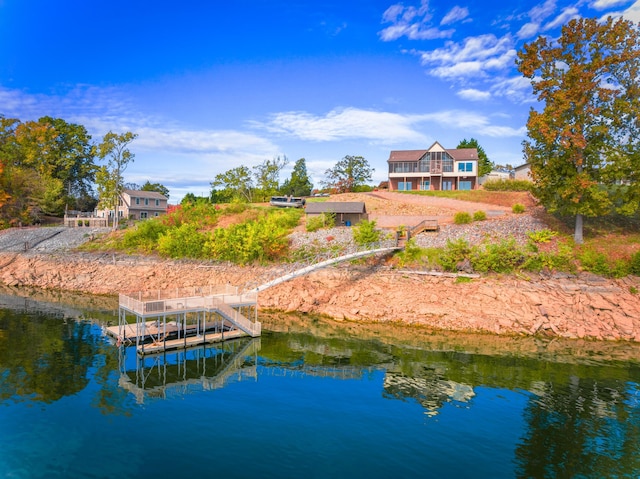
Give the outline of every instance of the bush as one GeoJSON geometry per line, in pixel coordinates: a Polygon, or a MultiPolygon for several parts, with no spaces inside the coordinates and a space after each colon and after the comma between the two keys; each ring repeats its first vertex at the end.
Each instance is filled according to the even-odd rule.
{"type": "Polygon", "coordinates": [[[197,231],[196,226],[192,224],[184,224],[179,227],[169,230],[158,238],[158,251],[161,255],[173,258],[190,258],[195,259],[203,257],[204,248],[207,238],[207,236],[197,231]]]}
{"type": "Polygon", "coordinates": [[[629,268],[630,273],[637,276],[640,276],[640,251],[639,251],[635,253],[631,257],[630,261],[629,268]]]}
{"type": "Polygon", "coordinates": [[[611,275],[611,269],[609,266],[607,258],[605,254],[593,251],[594,250],[585,250],[581,252],[578,258],[583,269],[598,275],[605,276],[611,275]]]}
{"type": "Polygon", "coordinates": [[[531,191],[532,189],[533,183],[529,181],[525,180],[514,180],[510,179],[508,180],[502,179],[500,180],[489,180],[483,183],[483,188],[489,191],[531,191]]]}
{"type": "Polygon", "coordinates": [[[528,232],[527,235],[533,243],[548,243],[553,237],[557,236],[557,233],[551,230],[545,228],[545,229],[534,231],[528,232]]]}
{"type": "Polygon", "coordinates": [[[331,227],[335,226],[335,213],[326,212],[320,215],[307,218],[306,225],[306,231],[313,232],[323,228],[331,227]]]}
{"type": "Polygon", "coordinates": [[[513,271],[524,263],[526,255],[513,238],[504,241],[504,239],[497,243],[488,243],[474,250],[471,260],[474,270],[484,272],[508,273],[513,271]]]}
{"type": "Polygon", "coordinates": [[[375,229],[376,223],[375,221],[367,220],[363,220],[358,223],[358,225],[353,228],[353,238],[357,245],[363,246],[368,244],[380,242],[381,231],[375,229]]]}
{"type": "Polygon", "coordinates": [[[487,214],[483,211],[475,211],[473,215],[473,220],[476,221],[483,221],[487,219],[487,214]]]}
{"type": "Polygon", "coordinates": [[[441,265],[445,271],[457,271],[457,266],[465,260],[470,259],[472,253],[472,249],[467,241],[461,238],[454,241],[448,239],[446,246],[442,251],[439,260],[441,265]]]}
{"type": "Polygon", "coordinates": [[[155,219],[151,219],[137,224],[136,228],[127,230],[124,234],[121,244],[126,249],[141,252],[148,253],[152,252],[156,249],[158,241],[161,235],[165,234],[170,229],[164,223],[155,219]]]}
{"type": "Polygon", "coordinates": [[[402,267],[419,262],[423,254],[423,248],[420,248],[416,243],[414,237],[406,243],[405,247],[402,251],[397,254],[398,261],[398,265],[402,267]]]}
{"type": "Polygon", "coordinates": [[[512,210],[513,213],[520,214],[525,212],[525,206],[521,204],[517,203],[513,205],[512,210]]]}
{"type": "Polygon", "coordinates": [[[471,215],[469,213],[465,212],[457,212],[454,216],[454,223],[457,224],[466,224],[471,223],[472,219],[471,215]]]}

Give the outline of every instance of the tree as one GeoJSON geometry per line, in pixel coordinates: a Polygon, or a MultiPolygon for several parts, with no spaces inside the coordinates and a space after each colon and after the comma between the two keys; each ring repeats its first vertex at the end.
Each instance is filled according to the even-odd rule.
{"type": "Polygon", "coordinates": [[[622,18],[615,20],[610,17],[602,23],[595,19],[574,19],[563,27],[561,36],[555,44],[544,36],[524,46],[518,54],[517,66],[520,72],[532,81],[533,92],[544,106],[541,112],[531,108],[527,125],[529,139],[523,142],[524,155],[530,165],[535,194],[549,211],[566,216],[575,216],[574,236],[576,243],[583,243],[583,216],[592,217],[608,214],[614,206],[622,214],[634,214],[640,204],[640,147],[640,45],[638,28],[631,22],[622,18]]]}
{"type": "Polygon", "coordinates": [[[40,199],[40,205],[48,214],[61,215],[67,205],[75,206],[77,198],[90,194],[96,169],[90,143],[91,137],[83,126],[66,122],[62,119],[45,116],[36,121],[29,121],[18,125],[15,130],[16,140],[21,150],[21,166],[35,170],[41,178],[44,187],[44,197],[40,199]]]}
{"type": "Polygon", "coordinates": [[[328,188],[334,189],[339,193],[354,191],[358,186],[364,185],[367,181],[371,181],[374,170],[362,156],[353,156],[347,155],[332,168],[325,170],[326,180],[322,183],[328,188]]]}
{"type": "Polygon", "coordinates": [[[296,161],[290,179],[285,180],[280,190],[282,194],[294,196],[310,196],[313,186],[308,176],[306,166],[306,159],[301,158],[296,161]]]}
{"type": "Polygon", "coordinates": [[[240,166],[217,175],[211,184],[213,197],[213,191],[218,187],[222,187],[225,191],[225,197],[227,193],[233,199],[245,202],[252,202],[254,186],[252,176],[248,167],[244,166],[240,166]]]}
{"type": "Polygon", "coordinates": [[[277,193],[279,188],[279,175],[283,168],[288,164],[288,160],[285,155],[282,159],[278,156],[272,160],[266,160],[261,164],[253,167],[256,184],[257,194],[261,195],[263,201],[277,193]]]}
{"type": "Polygon", "coordinates": [[[124,185],[123,174],[129,163],[134,161],[135,155],[128,150],[128,145],[139,135],[129,132],[121,134],[116,134],[110,131],[103,137],[103,141],[95,147],[95,153],[98,158],[102,160],[107,160],[107,164],[100,167],[96,175],[96,182],[100,200],[100,205],[112,211],[114,215],[113,224],[113,230],[117,229],[119,216],[118,207],[124,185]]]}
{"type": "Polygon", "coordinates": [[[157,192],[163,195],[168,199],[169,197],[169,190],[163,185],[159,183],[151,183],[148,179],[142,186],[140,189],[142,191],[148,191],[157,192]]]}
{"type": "Polygon", "coordinates": [[[468,140],[464,139],[458,144],[457,148],[473,148],[477,149],[478,155],[478,176],[483,176],[491,172],[494,168],[494,164],[490,161],[485,152],[476,139],[471,138],[468,140]]]}

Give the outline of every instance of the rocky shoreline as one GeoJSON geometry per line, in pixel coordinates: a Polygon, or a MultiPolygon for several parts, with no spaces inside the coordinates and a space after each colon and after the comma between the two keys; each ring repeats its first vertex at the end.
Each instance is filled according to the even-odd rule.
{"type": "MultiPolygon", "coordinates": [[[[387,265],[386,258],[376,257],[357,265],[343,263],[286,282],[260,293],[259,308],[263,311],[296,312],[309,315],[320,315],[340,320],[419,325],[439,330],[489,333],[503,335],[518,335],[640,342],[640,297],[636,292],[640,287],[640,277],[611,280],[588,274],[571,275],[489,276],[461,282],[455,276],[421,271],[400,271],[387,265]]],[[[122,255],[77,253],[63,247],[51,248],[46,252],[36,246],[24,253],[19,241],[3,243],[0,237],[0,282],[10,287],[31,287],[105,295],[114,295],[124,292],[229,283],[240,286],[274,275],[273,268],[204,262],[176,261],[122,255]]]]}

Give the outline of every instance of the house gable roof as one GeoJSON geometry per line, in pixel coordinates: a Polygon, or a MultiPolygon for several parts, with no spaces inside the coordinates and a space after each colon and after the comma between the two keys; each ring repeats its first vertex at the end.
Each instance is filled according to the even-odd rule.
{"type": "Polygon", "coordinates": [[[412,161],[417,161],[421,159],[429,150],[395,150],[390,152],[390,155],[388,160],[389,162],[412,161]]]}
{"type": "Polygon", "coordinates": [[[449,149],[445,150],[453,157],[453,159],[458,161],[465,160],[478,160],[478,153],[476,148],[462,148],[458,149],[449,149]]]}
{"type": "Polygon", "coordinates": [[[136,197],[141,198],[158,199],[163,200],[167,200],[167,197],[166,197],[160,193],[153,191],[132,190],[128,189],[124,189],[122,193],[126,194],[130,197],[134,198],[136,197]]]}
{"type": "Polygon", "coordinates": [[[310,213],[328,213],[345,214],[349,213],[354,214],[362,214],[366,213],[365,202],[307,202],[305,209],[307,214],[310,213]]]}

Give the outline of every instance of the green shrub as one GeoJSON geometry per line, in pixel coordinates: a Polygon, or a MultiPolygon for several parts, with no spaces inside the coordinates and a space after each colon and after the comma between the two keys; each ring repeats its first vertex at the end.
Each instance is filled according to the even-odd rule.
{"type": "Polygon", "coordinates": [[[121,243],[124,248],[128,250],[144,253],[149,253],[156,250],[159,237],[168,231],[169,227],[162,222],[154,219],[149,220],[137,223],[136,227],[132,229],[128,229],[124,234],[121,243]]]}
{"type": "Polygon", "coordinates": [[[172,258],[190,258],[195,259],[204,257],[204,247],[207,240],[207,236],[197,230],[195,224],[184,224],[179,227],[167,231],[159,237],[157,244],[158,251],[161,255],[172,258]]]}
{"type": "Polygon", "coordinates": [[[581,252],[578,258],[583,269],[598,275],[607,276],[611,275],[611,269],[609,266],[607,258],[605,254],[597,252],[588,249],[581,252]]]}
{"type": "Polygon", "coordinates": [[[640,251],[637,251],[637,252],[633,254],[630,260],[629,269],[630,273],[636,276],[640,276],[640,251]]]}
{"type": "Polygon", "coordinates": [[[510,179],[508,180],[502,179],[498,180],[489,180],[483,183],[483,188],[489,191],[531,191],[532,189],[533,183],[529,181],[525,180],[520,180],[510,179]]]}
{"type": "Polygon", "coordinates": [[[327,212],[320,215],[307,218],[306,223],[306,230],[309,232],[313,232],[323,228],[328,228],[335,226],[335,213],[327,212]]]}
{"type": "Polygon", "coordinates": [[[472,219],[471,215],[467,212],[457,212],[454,216],[454,223],[457,224],[466,224],[471,223],[472,219]]]}
{"type": "Polygon", "coordinates": [[[476,221],[483,221],[487,219],[487,215],[485,211],[480,210],[473,213],[473,220],[476,221]]]}
{"type": "Polygon", "coordinates": [[[497,243],[487,243],[478,248],[474,249],[471,260],[474,270],[484,272],[508,273],[513,271],[524,263],[526,255],[522,249],[513,238],[508,239],[504,239],[497,243]]]}
{"type": "Polygon", "coordinates": [[[419,247],[416,243],[414,238],[411,238],[406,244],[403,250],[397,254],[398,264],[400,267],[404,267],[408,265],[418,263],[422,257],[423,253],[423,248],[419,247]]]}
{"type": "Polygon", "coordinates": [[[517,203],[513,205],[512,210],[513,213],[520,214],[525,212],[525,206],[519,203],[517,203]]]}
{"type": "Polygon", "coordinates": [[[447,243],[445,247],[441,252],[439,260],[440,264],[445,271],[457,271],[457,266],[466,259],[470,259],[472,253],[472,249],[467,241],[461,238],[456,240],[447,240],[447,243]]]}
{"type": "Polygon", "coordinates": [[[381,232],[375,229],[376,222],[372,220],[364,220],[360,222],[353,229],[353,238],[356,243],[361,246],[373,243],[380,241],[381,232]]]}
{"type": "Polygon", "coordinates": [[[545,228],[545,229],[534,231],[528,232],[527,235],[533,243],[548,243],[553,237],[557,236],[557,233],[551,230],[545,228]]]}

